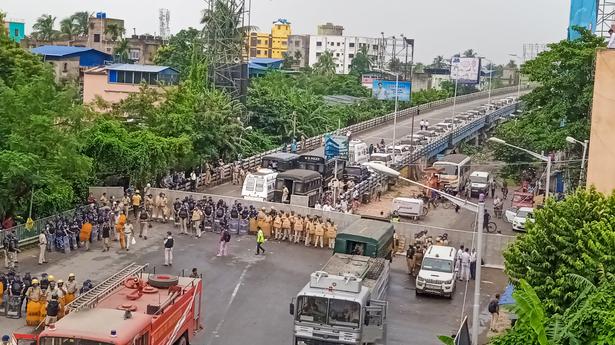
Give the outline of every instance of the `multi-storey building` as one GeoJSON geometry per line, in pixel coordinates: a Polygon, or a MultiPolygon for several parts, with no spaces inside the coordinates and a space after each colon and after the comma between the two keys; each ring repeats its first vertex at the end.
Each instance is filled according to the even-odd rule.
{"type": "Polygon", "coordinates": [[[348,74],[353,60],[357,53],[365,49],[368,55],[373,61],[377,60],[380,39],[376,38],[349,36],[315,35],[317,36],[310,36],[309,49],[309,57],[308,62],[311,67],[316,63],[321,55],[327,51],[330,51],[336,64],[336,73],[341,74],[348,74]]]}
{"type": "Polygon", "coordinates": [[[8,33],[10,39],[18,43],[25,37],[25,24],[23,20],[18,20],[10,19],[4,21],[4,26],[8,33]]]}
{"type": "Polygon", "coordinates": [[[254,32],[250,33],[248,40],[248,54],[250,58],[256,57],[259,58],[283,58],[288,49],[288,39],[291,34],[291,23],[284,19],[279,19],[274,22],[270,33],[262,33],[254,32]]]}

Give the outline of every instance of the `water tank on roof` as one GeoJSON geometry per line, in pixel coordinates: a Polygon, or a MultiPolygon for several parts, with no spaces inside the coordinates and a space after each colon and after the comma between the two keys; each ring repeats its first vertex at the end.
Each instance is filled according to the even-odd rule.
{"type": "Polygon", "coordinates": [[[107,12],[97,12],[96,14],[96,18],[101,19],[105,19],[107,18],[106,13],[107,12]]]}

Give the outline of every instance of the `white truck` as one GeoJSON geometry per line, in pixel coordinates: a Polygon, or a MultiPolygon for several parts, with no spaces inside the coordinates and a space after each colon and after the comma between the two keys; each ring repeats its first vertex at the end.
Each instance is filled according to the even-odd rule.
{"type": "Polygon", "coordinates": [[[384,300],[389,281],[390,263],[387,259],[336,253],[329,260],[322,269],[310,275],[310,280],[290,304],[290,313],[294,318],[293,345],[327,345],[346,344],[367,345],[386,344],[385,333],[385,325],[388,303],[384,300]]]}

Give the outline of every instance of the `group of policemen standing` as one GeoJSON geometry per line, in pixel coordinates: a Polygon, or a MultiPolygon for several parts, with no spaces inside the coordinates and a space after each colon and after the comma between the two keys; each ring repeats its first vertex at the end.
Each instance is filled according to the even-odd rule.
{"type": "Polygon", "coordinates": [[[292,243],[302,243],[306,246],[314,245],[314,247],[327,247],[333,249],[335,245],[335,240],[337,232],[337,228],[331,219],[324,219],[319,216],[314,216],[306,215],[305,217],[292,211],[289,212],[279,211],[272,207],[268,213],[264,207],[258,212],[256,218],[250,218],[250,228],[251,232],[261,229],[265,237],[270,237],[273,235],[274,240],[285,241],[292,243]]]}
{"type": "Polygon", "coordinates": [[[56,281],[54,276],[42,273],[40,279],[34,277],[29,273],[25,273],[23,278],[12,269],[6,274],[0,274],[0,295],[2,299],[2,304],[0,304],[0,313],[10,318],[21,318],[23,307],[25,303],[26,317],[26,324],[29,326],[37,326],[44,321],[46,325],[52,324],[64,316],[64,307],[73,301],[79,292],[86,291],[92,287],[88,279],[80,290],[77,284],[75,274],[70,273],[66,282],[60,279],[56,281]]]}
{"type": "MultiPolygon", "coordinates": [[[[427,230],[419,231],[415,236],[414,243],[410,244],[406,252],[406,258],[408,273],[409,275],[414,276],[418,275],[421,267],[425,251],[432,245],[434,244],[433,238],[427,234],[427,230]]],[[[436,245],[448,246],[449,242],[447,232],[439,236],[436,237],[435,242],[436,245]]]]}

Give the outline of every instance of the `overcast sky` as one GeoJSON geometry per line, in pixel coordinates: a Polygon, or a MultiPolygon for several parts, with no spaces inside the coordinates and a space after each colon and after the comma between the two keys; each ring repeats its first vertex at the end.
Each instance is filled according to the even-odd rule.
{"type": "MultiPolygon", "coordinates": [[[[315,34],[317,24],[329,22],[344,26],[346,35],[378,37],[382,31],[388,36],[398,35],[402,33],[416,41],[415,61],[430,63],[436,55],[450,56],[472,47],[481,55],[500,63],[508,62],[510,53],[522,54],[523,43],[551,43],[565,38],[569,12],[570,1],[564,0],[338,0],[252,0],[252,24],[267,32],[276,18],[287,18],[292,24],[292,31],[296,34],[315,34]]],[[[27,33],[31,32],[34,21],[43,13],[56,16],[58,27],[60,20],[76,11],[105,11],[109,17],[124,19],[128,34],[132,32],[132,28],[136,28],[137,33],[158,33],[158,8],[168,8],[171,13],[170,27],[173,33],[190,26],[199,27],[200,11],[205,6],[203,0],[0,0],[0,10],[7,12],[7,17],[26,20],[27,33]]]]}

